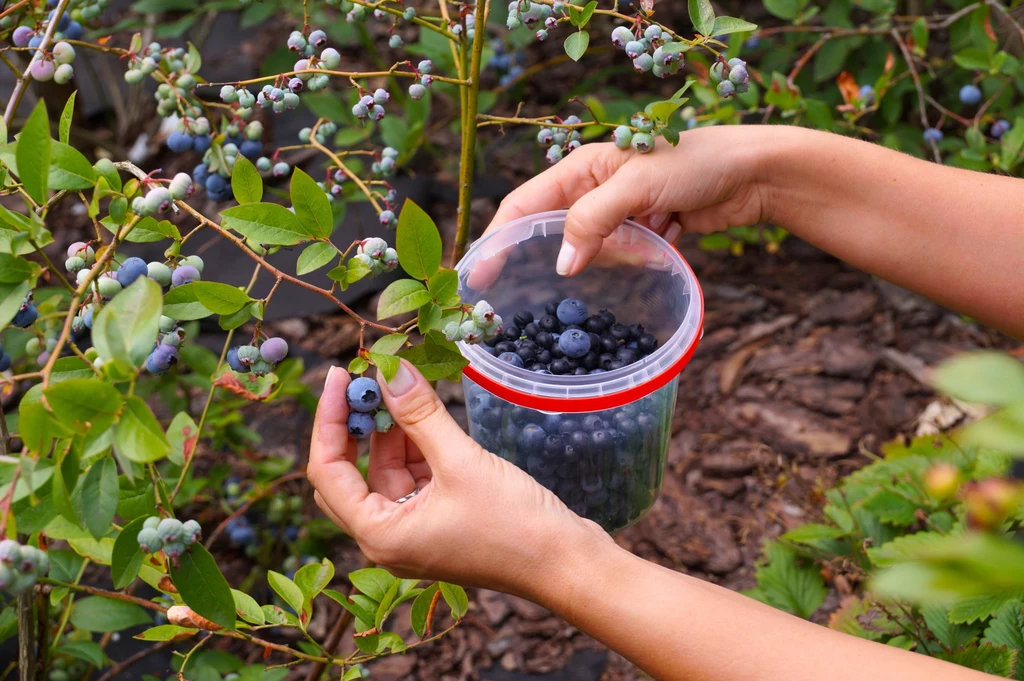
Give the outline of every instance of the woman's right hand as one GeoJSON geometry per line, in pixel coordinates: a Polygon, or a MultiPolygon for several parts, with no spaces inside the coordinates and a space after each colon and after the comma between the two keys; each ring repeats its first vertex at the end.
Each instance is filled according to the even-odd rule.
{"type": "Polygon", "coordinates": [[[563,244],[557,263],[557,272],[567,277],[579,273],[600,251],[602,240],[630,216],[673,242],[682,231],[708,233],[734,226],[754,224],[768,217],[768,191],[759,178],[761,152],[772,144],[775,128],[752,126],[714,126],[685,132],[677,148],[660,141],[653,152],[645,154],[621,150],[609,143],[585,145],[506,196],[491,223],[489,229],[524,216],[545,211],[568,208],[563,244]]]}

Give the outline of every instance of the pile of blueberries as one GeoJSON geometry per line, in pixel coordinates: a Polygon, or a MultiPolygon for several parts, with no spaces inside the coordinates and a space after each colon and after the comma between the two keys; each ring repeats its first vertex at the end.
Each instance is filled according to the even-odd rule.
{"type": "Polygon", "coordinates": [[[467,381],[470,434],[482,447],[514,463],[555,494],[576,514],[594,521],[608,531],[619,530],[640,517],[653,503],[660,488],[672,405],[663,390],[637,401],[614,409],[578,414],[550,414],[511,404],[495,397],[483,389],[467,381]]]}
{"type": "Polygon", "coordinates": [[[606,309],[590,316],[586,305],[580,299],[568,298],[556,304],[551,302],[545,306],[544,315],[537,319],[532,311],[524,310],[514,315],[512,324],[503,327],[500,332],[483,345],[500,360],[513,366],[544,374],[565,375],[582,375],[602,373],[630,365],[649,355],[657,349],[659,341],[640,324],[626,325],[618,322],[614,314],[606,309]]]}
{"type": "MultiPolygon", "coordinates": [[[[552,491],[575,513],[593,520],[609,531],[620,529],[649,509],[661,482],[665,438],[672,408],[662,391],[618,408],[581,414],[551,414],[507,403],[469,382],[470,435],[484,448],[515,463],[552,491]]],[[[544,315],[537,319],[530,310],[519,311],[497,337],[483,345],[501,360],[516,367],[545,374],[582,375],[603,373],[635,363],[658,349],[657,339],[639,324],[627,325],[619,322],[607,309],[591,315],[582,300],[569,298],[545,306],[544,315]]]]}

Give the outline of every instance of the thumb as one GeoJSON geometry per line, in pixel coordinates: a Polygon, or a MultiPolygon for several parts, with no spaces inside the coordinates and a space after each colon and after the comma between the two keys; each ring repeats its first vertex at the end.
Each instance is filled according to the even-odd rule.
{"type": "Polygon", "coordinates": [[[556,271],[562,276],[572,276],[578,273],[597,256],[601,249],[603,240],[618,228],[625,219],[633,215],[644,215],[650,212],[652,207],[647,186],[648,182],[644,175],[633,171],[627,166],[623,166],[606,181],[581,197],[571,206],[566,217],[563,241],[556,263],[556,271]]]}
{"type": "Polygon", "coordinates": [[[396,424],[419,449],[431,467],[454,458],[461,459],[466,453],[466,445],[477,446],[452,418],[435,392],[421,374],[407,360],[401,359],[398,371],[389,383],[384,382],[378,372],[378,382],[381,386],[384,401],[396,424]]]}

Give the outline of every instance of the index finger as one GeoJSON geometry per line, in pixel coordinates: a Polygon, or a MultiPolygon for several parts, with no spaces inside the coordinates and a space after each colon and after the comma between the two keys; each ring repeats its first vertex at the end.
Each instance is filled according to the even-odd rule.
{"type": "Polygon", "coordinates": [[[345,393],[350,382],[348,372],[336,367],[331,367],[317,408],[311,442],[307,476],[312,484],[328,504],[350,528],[355,524],[360,514],[360,505],[369,495],[368,486],[355,464],[357,453],[354,439],[349,435],[347,422],[349,410],[345,393]]]}

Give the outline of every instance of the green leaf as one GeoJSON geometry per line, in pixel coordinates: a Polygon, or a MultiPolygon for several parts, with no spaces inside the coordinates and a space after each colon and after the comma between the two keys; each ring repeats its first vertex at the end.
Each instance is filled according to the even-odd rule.
{"type": "Polygon", "coordinates": [[[973,641],[980,633],[980,626],[973,626],[950,623],[948,610],[944,607],[936,605],[926,605],[921,608],[921,613],[928,627],[938,640],[948,649],[956,649],[973,641]]]}
{"type": "Polygon", "coordinates": [[[85,523],[86,529],[97,539],[104,537],[109,529],[115,515],[119,498],[119,488],[116,464],[112,458],[107,457],[91,465],[80,485],[75,490],[72,499],[78,518],[85,523]]]}
{"type": "Polygon", "coordinates": [[[154,13],[173,11],[190,11],[198,8],[197,0],[139,0],[131,6],[132,11],[139,14],[154,13]]]}
{"type": "Polygon", "coordinates": [[[295,213],[306,234],[317,238],[329,238],[332,232],[334,224],[331,206],[326,194],[311,177],[299,168],[295,168],[292,175],[290,186],[290,195],[295,213]]]}
{"type": "Polygon", "coordinates": [[[38,273],[38,269],[32,266],[30,262],[20,257],[5,253],[0,253],[0,283],[5,284],[17,284],[28,280],[38,273]]]}
{"type": "Polygon", "coordinates": [[[258,203],[263,199],[263,182],[258,170],[247,158],[239,154],[232,170],[231,179],[231,184],[234,197],[239,204],[258,203]]]}
{"type": "Polygon", "coordinates": [[[193,628],[183,627],[177,625],[167,624],[152,627],[134,636],[135,639],[145,641],[168,641],[180,638],[186,638],[196,634],[200,630],[193,628]]]}
{"type": "Polygon", "coordinates": [[[701,237],[699,244],[702,249],[712,251],[718,251],[727,250],[731,247],[732,241],[730,237],[724,233],[715,233],[701,237]]]}
{"type": "Polygon", "coordinates": [[[954,623],[971,623],[975,621],[988,619],[1004,608],[1008,604],[1015,601],[1019,603],[1024,597],[1024,590],[1018,590],[961,599],[949,608],[949,620],[954,623]]]}
{"type": "Polygon", "coordinates": [[[956,64],[964,69],[973,70],[979,70],[988,71],[991,61],[991,55],[985,49],[972,47],[959,51],[953,55],[953,59],[956,64]]]}
{"type": "Polygon", "coordinates": [[[917,18],[912,25],[911,36],[913,40],[915,51],[923,55],[928,47],[929,35],[929,31],[926,18],[922,16],[917,18]]]}
{"type": "Polygon", "coordinates": [[[308,225],[301,223],[297,216],[281,205],[270,203],[252,203],[239,206],[222,211],[223,225],[260,244],[289,246],[299,244],[315,235],[309,232],[308,225]]]}
{"type": "Polygon", "coordinates": [[[738,18],[723,16],[719,16],[714,18],[713,28],[710,35],[715,37],[738,32],[747,32],[757,30],[757,25],[738,18]]]}
{"type": "Polygon", "coordinates": [[[439,590],[439,584],[435,583],[425,589],[416,597],[411,610],[411,625],[414,631],[419,637],[423,637],[428,623],[427,617],[434,594],[439,590]]]}
{"type": "Polygon", "coordinates": [[[112,385],[93,379],[73,378],[68,380],[53,384],[42,392],[55,416],[65,424],[73,427],[80,431],[87,427],[97,431],[103,430],[112,423],[122,404],[122,396],[112,385]]]}
{"type": "Polygon", "coordinates": [[[92,331],[92,339],[98,353],[106,361],[118,361],[123,362],[140,369],[153,348],[159,329],[159,321],[162,311],[161,289],[157,283],[146,277],[140,277],[118,294],[95,315],[92,331]]]}
{"type": "Polygon", "coordinates": [[[195,282],[174,288],[164,295],[163,304],[163,314],[178,321],[192,321],[206,318],[214,314],[200,302],[193,287],[195,282]]]}
{"type": "Polygon", "coordinates": [[[31,288],[30,284],[26,281],[16,285],[10,285],[0,286],[0,328],[6,327],[18,312],[27,295],[31,288]]]}
{"type": "Polygon", "coordinates": [[[284,575],[271,570],[268,573],[268,581],[273,590],[299,615],[303,612],[304,597],[302,592],[296,584],[290,579],[284,575]]]}
{"type": "Polygon", "coordinates": [[[381,600],[375,614],[374,622],[376,629],[382,629],[385,622],[395,606],[395,601],[400,585],[400,581],[396,580],[387,591],[381,600]]]}
{"type": "Polygon", "coordinates": [[[377,311],[378,319],[384,319],[416,309],[430,300],[431,296],[422,282],[409,279],[400,279],[391,283],[380,296],[377,311]]]}
{"type": "Polygon", "coordinates": [[[134,603],[106,598],[99,596],[90,596],[75,601],[75,607],[70,619],[71,623],[75,627],[86,631],[106,633],[119,631],[136,626],[153,623],[151,613],[134,603]]]}
{"type": "Polygon", "coordinates": [[[142,529],[147,518],[139,517],[123,527],[115,540],[111,562],[111,572],[114,588],[119,590],[127,587],[136,577],[144,559],[144,555],[138,544],[137,535],[142,529]]]}
{"type": "MultiPolygon", "coordinates": [[[[395,577],[385,570],[378,568],[366,568],[349,573],[348,577],[350,582],[361,592],[377,603],[382,599],[395,581],[395,577]]],[[[372,615],[368,621],[373,622],[372,615]]]]}
{"type": "Polygon", "coordinates": [[[179,412],[171,421],[166,434],[170,449],[168,457],[171,462],[179,466],[184,464],[187,457],[191,457],[194,452],[198,438],[198,426],[190,415],[185,412],[179,412]]]}
{"type": "Polygon", "coordinates": [[[192,610],[226,629],[233,630],[235,626],[234,600],[229,585],[220,570],[215,559],[200,543],[192,544],[179,559],[177,568],[172,562],[170,569],[170,576],[182,599],[192,610]]]}
{"type": "Polygon", "coordinates": [[[468,598],[464,589],[460,586],[444,582],[439,582],[439,586],[445,601],[452,611],[453,617],[457,620],[461,619],[468,610],[468,598]]]}
{"type": "Polygon", "coordinates": [[[413,364],[428,381],[440,380],[456,375],[470,363],[461,354],[448,348],[430,343],[426,343],[402,350],[398,355],[413,364]]]}
{"type": "Polygon", "coordinates": [[[965,401],[1001,406],[1024,401],[1024,363],[1002,352],[976,352],[958,356],[942,364],[935,370],[933,381],[939,391],[965,401]]]}
{"type": "Polygon", "coordinates": [[[49,190],[75,190],[89,188],[97,181],[97,175],[95,170],[83,154],[73,147],[60,142],[51,141],[50,164],[48,171],[49,190]]]}
{"type": "Polygon", "coordinates": [[[772,14],[779,18],[786,20],[792,20],[796,18],[807,4],[808,0],[763,0],[764,7],[772,14]]]}
{"type": "MultiPolygon", "coordinates": [[[[153,217],[146,216],[139,221],[126,236],[125,240],[134,243],[151,243],[171,239],[179,242],[182,238],[177,228],[167,220],[157,221],[153,217]]],[[[112,232],[117,232],[117,226],[107,218],[100,222],[112,232]]]]}
{"type": "Polygon", "coordinates": [[[368,353],[368,358],[381,372],[386,382],[390,382],[396,374],[400,365],[400,360],[396,357],[392,355],[376,353],[372,351],[368,353]]]}
{"type": "Polygon", "coordinates": [[[1016,650],[1017,654],[1014,673],[1010,675],[1014,678],[1024,678],[1024,614],[1022,614],[1022,603],[1019,599],[1007,603],[1000,609],[989,623],[984,632],[983,642],[996,646],[1003,646],[1011,650],[1016,650]]]}
{"type": "Polygon", "coordinates": [[[950,652],[940,652],[935,657],[966,667],[999,677],[1013,677],[1015,666],[1017,662],[1017,651],[1011,650],[1004,647],[997,647],[987,643],[975,644],[950,652]]]}
{"type": "Polygon", "coordinates": [[[879,547],[868,547],[867,552],[872,563],[877,567],[887,567],[904,561],[917,555],[920,551],[939,544],[943,543],[943,536],[937,532],[920,532],[899,537],[879,547]]]}
{"type": "Polygon", "coordinates": [[[27,120],[18,139],[16,147],[17,173],[25,191],[40,205],[46,203],[47,198],[49,169],[51,156],[51,141],[48,116],[44,100],[40,99],[27,120]]]}
{"type": "Polygon", "coordinates": [[[125,398],[124,409],[116,426],[114,437],[114,449],[123,457],[137,463],[147,463],[157,461],[169,455],[171,447],[158,421],[144,400],[137,396],[129,396],[125,398]]]}
{"type": "MultiPolygon", "coordinates": [[[[56,465],[53,469],[51,499],[58,512],[71,523],[80,527],[81,523],[77,516],[71,496],[80,475],[80,460],[74,449],[69,448],[63,457],[59,457],[56,465]]],[[[46,412],[41,404],[31,405],[31,410],[26,410],[26,414],[33,412],[37,409],[46,412]]]]}
{"type": "Polygon", "coordinates": [[[371,352],[386,355],[392,355],[397,353],[404,345],[408,339],[408,335],[395,333],[387,335],[376,341],[370,349],[371,352]]]}
{"type": "Polygon", "coordinates": [[[590,0],[580,13],[580,15],[578,26],[585,27],[592,17],[596,9],[598,3],[594,0],[590,0]]]}
{"type": "Polygon", "coordinates": [[[349,372],[355,374],[362,374],[370,367],[369,363],[364,359],[360,357],[356,357],[351,360],[348,369],[349,372]]]}
{"type": "Polygon", "coordinates": [[[337,250],[331,243],[321,242],[315,242],[308,245],[298,257],[296,268],[296,273],[301,276],[317,270],[325,266],[333,260],[338,254],[337,250]]]}
{"type": "Polygon", "coordinates": [[[247,306],[251,301],[250,297],[242,290],[237,287],[217,282],[203,281],[196,281],[190,285],[198,301],[209,311],[216,314],[232,314],[247,306]]]}
{"type": "Polygon", "coordinates": [[[458,275],[454,270],[448,269],[441,269],[428,279],[427,285],[432,298],[440,305],[445,306],[454,305],[458,300],[458,275]]]}
{"type": "Polygon", "coordinates": [[[767,564],[758,567],[755,573],[758,586],[768,603],[777,608],[807,619],[821,606],[827,593],[824,581],[819,571],[813,564],[803,560],[792,550],[778,543],[770,542],[766,550],[767,564]]]}
{"type": "Polygon", "coordinates": [[[75,103],[77,94],[77,89],[69,97],[62,112],[59,123],[59,140],[66,145],[69,141],[69,134],[74,112],[75,103]]]}
{"type": "Polygon", "coordinates": [[[321,592],[336,602],[351,613],[359,621],[368,628],[372,627],[374,622],[375,617],[374,612],[364,607],[358,602],[349,599],[346,595],[336,591],[328,589],[325,589],[321,592]]]}
{"type": "Polygon", "coordinates": [[[417,316],[417,326],[421,334],[436,328],[442,317],[442,312],[440,307],[432,301],[420,307],[417,316]]]}
{"type": "Polygon", "coordinates": [[[57,647],[55,652],[59,655],[68,655],[93,665],[99,668],[105,666],[107,658],[101,647],[96,643],[92,641],[69,641],[57,647]]]}
{"type": "Polygon", "coordinates": [[[410,199],[406,199],[399,217],[396,233],[396,248],[401,266],[413,278],[426,281],[437,272],[442,258],[442,244],[439,232],[434,222],[427,213],[410,199]]]}
{"type": "Polygon", "coordinates": [[[688,0],[688,10],[690,19],[696,31],[701,34],[706,36],[711,35],[715,25],[715,14],[709,0],[688,0]]]}
{"type": "Polygon", "coordinates": [[[256,601],[250,596],[243,592],[231,589],[231,593],[234,600],[236,614],[247,622],[257,625],[262,625],[266,623],[266,620],[264,612],[256,601]]]}
{"type": "Polygon", "coordinates": [[[579,31],[569,35],[564,42],[564,49],[567,55],[574,61],[578,61],[585,53],[589,45],[590,37],[586,31],[579,31]]]}
{"type": "Polygon", "coordinates": [[[186,70],[191,73],[195,74],[201,69],[202,61],[200,53],[196,46],[190,42],[188,42],[188,49],[185,64],[186,70]]]}
{"type": "Polygon", "coordinates": [[[313,563],[303,566],[296,571],[294,581],[300,590],[304,598],[303,608],[308,610],[309,605],[313,600],[333,579],[335,572],[333,563],[324,557],[320,563],[313,563]]]}

